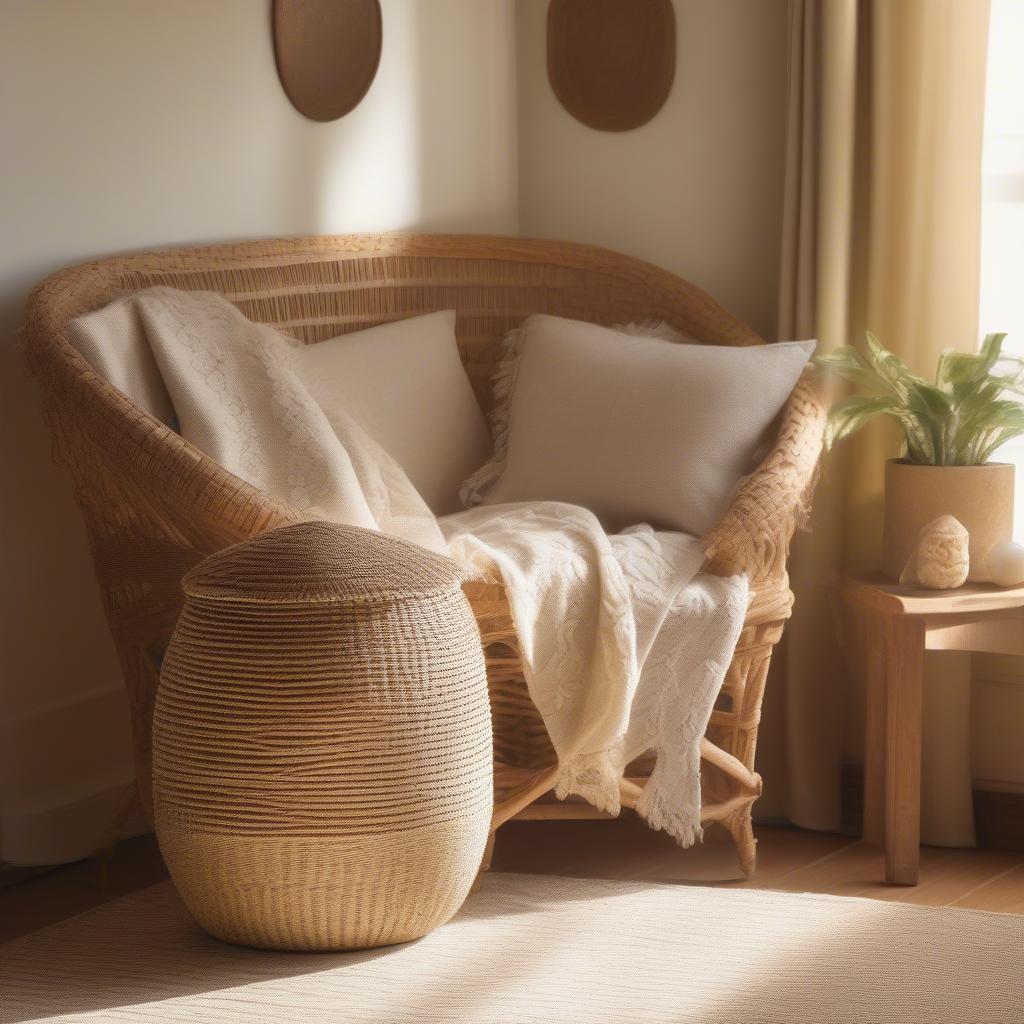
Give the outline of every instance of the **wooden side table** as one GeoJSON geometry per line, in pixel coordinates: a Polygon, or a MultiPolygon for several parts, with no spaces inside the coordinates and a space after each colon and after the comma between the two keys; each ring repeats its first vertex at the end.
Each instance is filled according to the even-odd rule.
{"type": "Polygon", "coordinates": [[[975,651],[1024,656],[1024,587],[1000,588],[987,584],[968,584],[954,591],[928,591],[891,583],[878,574],[861,574],[841,577],[837,592],[847,619],[860,626],[857,636],[864,646],[867,698],[864,798],[864,837],[868,842],[885,843],[885,876],[889,883],[915,885],[919,878],[922,692],[924,651],[929,650],[975,651]]]}

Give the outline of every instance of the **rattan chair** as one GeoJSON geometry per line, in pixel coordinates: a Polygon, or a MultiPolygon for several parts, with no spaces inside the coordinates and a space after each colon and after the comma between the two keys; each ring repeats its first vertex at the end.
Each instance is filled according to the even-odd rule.
{"type": "MultiPolygon", "coordinates": [[[[764,340],[696,287],[648,263],[601,249],[566,243],[482,236],[382,235],[301,238],[171,250],[109,258],[60,271],[39,285],[27,303],[26,344],[28,361],[42,384],[44,411],[56,437],[57,451],[71,473],[86,525],[101,592],[129,691],[141,801],[151,812],[151,727],[159,666],[182,603],[181,578],[201,559],[224,546],[305,517],[299,509],[277,501],[227,472],[100,378],[61,334],[67,322],[125,292],[156,285],[221,292],[253,320],[268,322],[305,343],[438,309],[454,308],[463,360],[483,408],[490,405],[489,380],[504,334],[531,313],[547,313],[605,324],[660,318],[705,344],[760,345],[764,340]]],[[[749,875],[756,859],[750,811],[762,788],[753,766],[760,709],[769,660],[793,604],[785,566],[791,534],[805,512],[821,447],[824,409],[811,383],[802,380],[781,415],[774,444],[756,472],[747,478],[719,523],[702,540],[712,571],[749,573],[753,595],[742,634],[702,745],[703,821],[724,824],[736,842],[742,868],[749,875]]],[[[554,756],[542,721],[527,692],[505,595],[497,584],[468,587],[484,645],[491,697],[496,764],[493,830],[512,817],[595,817],[598,813],[582,802],[553,800],[554,756]]],[[[631,765],[622,786],[623,805],[633,806],[651,766],[640,760],[631,765]]]]}

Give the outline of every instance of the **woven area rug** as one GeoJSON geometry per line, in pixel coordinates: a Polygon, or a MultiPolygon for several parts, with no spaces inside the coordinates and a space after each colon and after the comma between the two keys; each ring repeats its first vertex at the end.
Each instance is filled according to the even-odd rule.
{"type": "Polygon", "coordinates": [[[422,940],[389,949],[352,954],[269,953],[230,947],[201,933],[167,882],[0,947],[0,1021],[318,1022],[632,1022],[870,1022],[1016,1022],[1024,1019],[1024,917],[901,905],[880,901],[759,891],[492,874],[454,921],[422,940]]]}

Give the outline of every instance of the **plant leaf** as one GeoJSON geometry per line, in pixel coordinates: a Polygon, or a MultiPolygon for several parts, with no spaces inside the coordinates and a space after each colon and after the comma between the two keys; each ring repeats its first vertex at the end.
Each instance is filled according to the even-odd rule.
{"type": "Polygon", "coordinates": [[[967,452],[973,464],[980,464],[988,461],[1000,446],[1015,437],[1024,434],[1024,407],[1014,401],[1004,400],[994,404],[975,422],[975,430],[970,443],[967,447],[967,452]]]}
{"type": "Polygon", "coordinates": [[[977,353],[942,352],[933,382],[916,375],[899,357],[884,348],[874,334],[867,332],[868,357],[847,346],[816,359],[817,366],[853,382],[866,393],[836,404],[830,411],[827,438],[829,447],[879,415],[888,415],[898,421],[904,434],[906,459],[915,463],[941,465],[969,465],[984,462],[1005,442],[1024,433],[1024,405],[1017,396],[1024,395],[1024,360],[1001,352],[1006,334],[987,334],[977,353]]]}
{"type": "Polygon", "coordinates": [[[992,370],[1001,357],[1001,348],[1006,334],[988,334],[977,353],[964,353],[949,349],[944,350],[940,357],[937,374],[937,384],[946,385],[952,390],[975,384],[984,379],[992,370]]]}
{"type": "Polygon", "coordinates": [[[896,415],[896,405],[894,400],[887,396],[853,396],[835,404],[830,408],[825,435],[825,444],[827,449],[831,449],[834,444],[858,430],[872,420],[882,415],[896,415]]]}
{"type": "Polygon", "coordinates": [[[987,399],[979,394],[963,404],[959,425],[952,446],[958,453],[957,464],[971,465],[986,461],[991,451],[984,453],[990,448],[989,439],[994,432],[1024,428],[1024,409],[1019,402],[1011,399],[987,399]]]}
{"type": "Polygon", "coordinates": [[[878,375],[895,391],[899,394],[905,394],[906,389],[911,383],[924,384],[928,383],[922,378],[914,374],[906,364],[893,353],[884,348],[872,332],[866,331],[866,337],[868,344],[871,363],[878,375]]]}
{"type": "Polygon", "coordinates": [[[952,431],[954,407],[952,398],[939,388],[922,380],[908,380],[905,385],[906,392],[905,399],[906,410],[918,425],[921,432],[929,438],[933,462],[938,465],[946,464],[947,458],[947,440],[952,431]]]}
{"type": "Polygon", "coordinates": [[[831,352],[822,354],[814,357],[813,362],[817,368],[851,382],[876,391],[885,384],[854,346],[841,346],[831,352]]]}

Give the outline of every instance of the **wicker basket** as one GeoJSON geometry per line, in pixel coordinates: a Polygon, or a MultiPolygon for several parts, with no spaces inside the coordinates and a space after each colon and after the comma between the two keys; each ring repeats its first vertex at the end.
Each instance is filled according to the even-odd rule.
{"type": "Polygon", "coordinates": [[[310,522],[280,529],[226,549],[203,562],[184,579],[186,602],[163,664],[154,717],[154,809],[161,850],[183,899],[203,928],[226,941],[269,948],[340,949],[383,945],[417,938],[452,917],[471,888],[486,844],[492,808],[492,743],[484,663],[475,621],[460,588],[464,574],[458,564],[407,543],[358,528],[310,522]]]}

